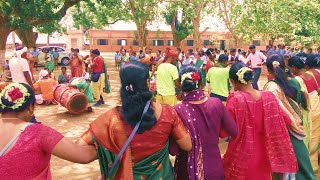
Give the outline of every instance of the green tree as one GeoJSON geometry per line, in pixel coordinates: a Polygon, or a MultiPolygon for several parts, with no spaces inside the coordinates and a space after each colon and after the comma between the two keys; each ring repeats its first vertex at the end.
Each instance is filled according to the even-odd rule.
{"type": "Polygon", "coordinates": [[[171,0],[165,2],[177,4],[183,7],[183,13],[186,17],[183,18],[190,18],[194,29],[193,31],[194,45],[196,48],[200,48],[201,44],[202,46],[201,39],[201,35],[206,32],[209,28],[210,27],[206,27],[203,31],[200,32],[200,23],[204,15],[209,15],[213,12],[211,11],[214,1],[212,0],[178,0],[170,1],[171,0]]]}
{"type": "Polygon", "coordinates": [[[146,43],[147,31],[148,33],[147,27],[148,23],[152,22],[155,18],[157,14],[157,9],[159,5],[159,1],[157,0],[125,0],[127,1],[122,1],[125,8],[125,9],[129,9],[128,14],[129,19],[135,22],[137,30],[136,33],[136,37],[140,48],[142,48],[147,45],[146,43]]]}
{"type": "Polygon", "coordinates": [[[71,8],[71,12],[74,22],[74,27],[78,28],[82,26],[85,33],[89,30],[93,28],[102,28],[107,25],[116,23],[117,21],[122,20],[128,20],[127,13],[122,13],[124,10],[120,1],[114,0],[100,0],[95,2],[91,1],[85,1],[78,3],[75,7],[71,8]]]}
{"type": "Polygon", "coordinates": [[[44,27],[52,26],[51,22],[59,21],[66,13],[67,9],[76,4],[82,0],[58,0],[54,1],[42,0],[18,0],[2,0],[0,4],[0,57],[1,63],[4,59],[6,42],[8,36],[11,32],[15,31],[25,45],[29,48],[35,46],[35,37],[33,31],[33,27],[44,27]]]}
{"type": "Polygon", "coordinates": [[[235,45],[238,47],[242,46],[243,39],[246,33],[246,29],[248,28],[248,24],[245,24],[239,25],[239,21],[243,18],[245,18],[243,16],[247,8],[246,5],[245,1],[242,3],[237,2],[239,1],[233,0],[218,0],[217,2],[218,16],[221,18],[232,37],[235,41],[235,45]]]}
{"type": "Polygon", "coordinates": [[[170,25],[173,37],[175,47],[181,47],[181,42],[185,39],[191,34],[193,33],[193,28],[192,21],[190,17],[191,16],[185,15],[183,12],[181,22],[178,22],[177,17],[178,10],[182,10],[182,12],[186,9],[185,5],[176,3],[172,3],[166,7],[166,11],[164,12],[163,13],[166,23],[170,25]]]}
{"type": "Polygon", "coordinates": [[[309,1],[305,0],[288,0],[284,1],[272,0],[267,1],[267,0],[258,1],[246,0],[241,1],[233,0],[218,0],[218,4],[219,16],[222,19],[232,36],[237,42],[237,46],[241,46],[242,39],[252,40],[257,35],[262,35],[264,38],[271,39],[272,43],[276,38],[283,38],[287,42],[291,39],[314,41],[318,39],[320,30],[319,27],[320,18],[319,11],[319,3],[314,0],[309,1]],[[310,38],[302,38],[302,36],[308,37],[310,38]]]}

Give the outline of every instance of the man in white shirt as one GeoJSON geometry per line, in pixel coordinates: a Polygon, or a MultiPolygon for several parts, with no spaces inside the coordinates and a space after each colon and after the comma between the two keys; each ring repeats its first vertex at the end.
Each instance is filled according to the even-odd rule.
{"type": "Polygon", "coordinates": [[[25,46],[23,49],[19,50],[18,49],[15,53],[16,56],[12,58],[9,62],[9,66],[11,74],[12,80],[13,82],[22,83],[29,85],[32,89],[33,87],[32,80],[29,66],[28,61],[25,59],[20,57],[23,55],[27,52],[27,48],[25,46]]]}
{"type": "Polygon", "coordinates": [[[258,83],[259,77],[260,79],[261,72],[261,68],[262,66],[265,62],[267,58],[263,53],[256,51],[256,49],[255,45],[251,45],[249,48],[251,52],[246,59],[246,61],[245,63],[251,62],[251,65],[254,70],[254,77],[252,83],[253,88],[259,90],[258,83]]]}

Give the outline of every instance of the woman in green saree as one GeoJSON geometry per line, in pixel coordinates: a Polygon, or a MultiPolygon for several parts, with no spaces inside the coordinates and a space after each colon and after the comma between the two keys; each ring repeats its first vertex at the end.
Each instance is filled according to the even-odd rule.
{"type": "Polygon", "coordinates": [[[121,86],[121,97],[122,107],[117,107],[110,110],[98,117],[95,121],[90,124],[90,128],[82,136],[78,143],[95,145],[97,149],[102,179],[124,179],[129,180],[136,179],[159,179],[174,180],[174,175],[173,168],[169,158],[169,136],[177,143],[182,150],[190,151],[192,147],[191,139],[180,118],[171,106],[167,105],[163,105],[152,102],[145,115],[142,119],[142,122],[136,134],[122,156],[118,165],[116,165],[115,171],[111,171],[112,164],[131,133],[135,125],[139,122],[145,105],[152,98],[152,94],[149,90],[147,83],[149,76],[149,71],[148,67],[137,61],[126,63],[120,70],[121,86]]]}
{"type": "Polygon", "coordinates": [[[197,59],[196,57],[197,60],[195,64],[195,66],[199,68],[200,70],[200,74],[202,79],[202,83],[203,87],[206,87],[206,75],[205,64],[205,60],[204,60],[201,58],[205,55],[204,54],[203,52],[199,52],[197,55],[197,59]]]}
{"type": "Polygon", "coordinates": [[[312,168],[309,156],[309,153],[307,148],[303,141],[306,136],[308,132],[306,128],[308,122],[308,117],[303,113],[307,108],[307,100],[297,79],[289,77],[285,72],[285,64],[282,56],[276,54],[269,56],[266,62],[268,73],[268,83],[264,86],[264,90],[272,92],[277,98],[279,103],[282,110],[288,114],[291,120],[291,124],[288,129],[290,137],[298,163],[299,170],[298,170],[297,174],[285,174],[285,176],[279,174],[275,175],[276,179],[281,179],[286,176],[290,179],[294,178],[298,180],[315,180],[316,178],[312,168]]]}
{"type": "Polygon", "coordinates": [[[118,59],[120,67],[120,70],[122,66],[128,62],[129,62],[129,56],[126,55],[126,50],[124,49],[122,50],[121,51],[121,55],[118,59]]]}

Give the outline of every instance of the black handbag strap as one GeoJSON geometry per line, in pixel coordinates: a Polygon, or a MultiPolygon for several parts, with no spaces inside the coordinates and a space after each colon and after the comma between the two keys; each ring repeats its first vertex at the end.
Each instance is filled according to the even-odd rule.
{"type": "Polygon", "coordinates": [[[139,128],[143,118],[149,108],[151,101],[150,99],[146,104],[144,108],[143,113],[141,117],[139,122],[136,125],[130,135],[126,142],[120,151],[115,160],[109,172],[109,174],[110,176],[113,172],[117,164],[118,164],[121,157],[132,140],[138,129],[139,128]]]}

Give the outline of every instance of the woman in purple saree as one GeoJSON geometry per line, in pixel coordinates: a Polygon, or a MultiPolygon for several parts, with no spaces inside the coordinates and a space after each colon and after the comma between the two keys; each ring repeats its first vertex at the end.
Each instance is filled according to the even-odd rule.
{"type": "Polygon", "coordinates": [[[222,129],[234,138],[237,134],[237,127],[235,122],[225,107],[219,99],[211,97],[206,97],[204,93],[199,86],[201,86],[201,82],[200,70],[196,67],[191,65],[183,67],[180,71],[182,90],[185,94],[185,97],[181,103],[176,105],[175,109],[182,120],[191,136],[193,147],[191,152],[189,153],[180,150],[175,163],[175,179],[188,180],[208,179],[209,180],[213,179],[217,180],[224,179],[224,175],[222,162],[220,152],[218,145],[219,141],[219,135],[222,129]]]}

